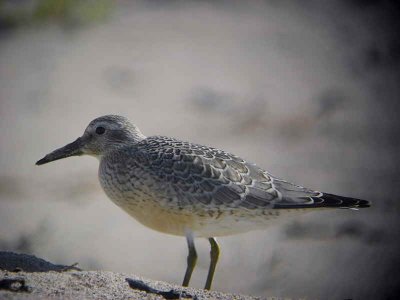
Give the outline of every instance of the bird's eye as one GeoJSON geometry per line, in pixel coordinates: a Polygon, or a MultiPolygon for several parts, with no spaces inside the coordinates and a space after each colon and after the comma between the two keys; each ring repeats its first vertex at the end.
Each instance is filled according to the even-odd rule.
{"type": "Polygon", "coordinates": [[[105,128],[101,126],[100,126],[96,128],[95,132],[100,135],[104,133],[105,132],[105,128]]]}

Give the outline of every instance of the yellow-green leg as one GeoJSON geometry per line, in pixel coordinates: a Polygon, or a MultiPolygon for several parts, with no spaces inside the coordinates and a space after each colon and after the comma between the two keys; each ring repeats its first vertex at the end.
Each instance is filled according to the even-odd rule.
{"type": "Polygon", "coordinates": [[[182,285],[182,286],[186,287],[188,286],[194,269],[197,261],[197,255],[195,247],[193,238],[190,234],[185,237],[187,238],[188,250],[189,250],[187,260],[187,267],[182,285]]]}
{"type": "Polygon", "coordinates": [[[210,257],[211,258],[210,265],[206,282],[205,287],[206,290],[210,290],[214,275],[216,266],[218,259],[220,251],[219,246],[215,238],[211,238],[207,239],[209,240],[211,246],[210,257]]]}

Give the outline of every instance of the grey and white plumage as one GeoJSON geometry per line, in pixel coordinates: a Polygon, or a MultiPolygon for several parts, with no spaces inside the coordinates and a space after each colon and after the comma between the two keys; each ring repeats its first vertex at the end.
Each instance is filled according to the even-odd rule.
{"type": "Polygon", "coordinates": [[[358,207],[366,205],[366,201],[321,193],[278,179],[255,165],[247,162],[237,156],[218,149],[160,136],[154,136],[142,140],[132,145],[123,146],[116,152],[107,153],[101,160],[99,172],[100,182],[108,196],[129,213],[146,225],[160,231],[177,235],[185,235],[186,230],[192,231],[194,235],[203,237],[227,235],[261,228],[284,210],[327,207],[358,207]],[[145,207],[147,200],[159,209],[161,213],[188,216],[198,216],[192,219],[191,224],[181,224],[175,221],[170,227],[167,219],[164,224],[151,226],[137,211],[145,207]]]}
{"type": "Polygon", "coordinates": [[[96,156],[100,159],[99,176],[101,185],[108,196],[119,206],[146,226],[165,233],[185,236],[210,238],[244,232],[265,227],[279,217],[298,212],[303,212],[318,208],[360,208],[370,206],[368,201],[319,192],[296,185],[275,177],[259,167],[233,154],[214,148],[161,136],[146,137],[123,116],[108,115],[93,120],[86,129],[83,135],[74,142],[49,154],[36,164],[41,164],[69,156],[87,154],[96,156]]]}

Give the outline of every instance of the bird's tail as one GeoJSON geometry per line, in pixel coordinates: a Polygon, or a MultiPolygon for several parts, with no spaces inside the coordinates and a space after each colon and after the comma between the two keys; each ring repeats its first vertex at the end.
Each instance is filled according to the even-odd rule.
{"type": "Polygon", "coordinates": [[[315,202],[315,206],[328,207],[349,208],[363,208],[370,207],[371,203],[368,201],[355,198],[341,196],[327,193],[321,193],[323,194],[319,197],[312,197],[315,202]]]}

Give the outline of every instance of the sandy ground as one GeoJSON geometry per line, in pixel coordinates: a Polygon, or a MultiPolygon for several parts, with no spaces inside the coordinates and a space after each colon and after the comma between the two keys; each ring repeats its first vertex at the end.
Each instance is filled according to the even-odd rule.
{"type": "MultiPolygon", "coordinates": [[[[179,299],[199,299],[242,300],[261,299],[248,296],[229,294],[190,288],[184,288],[163,282],[146,279],[138,277],[132,274],[124,274],[101,271],[84,271],[70,270],[72,267],[56,265],[33,256],[8,252],[0,252],[0,298],[3,299],[179,299]],[[127,278],[133,281],[140,281],[154,289],[152,292],[140,291],[131,288],[127,281],[127,278]],[[155,294],[161,292],[169,292],[174,291],[164,296],[155,294]],[[18,272],[14,271],[18,268],[18,272]]],[[[272,300],[280,300],[277,298],[264,298],[272,300]]]]}

